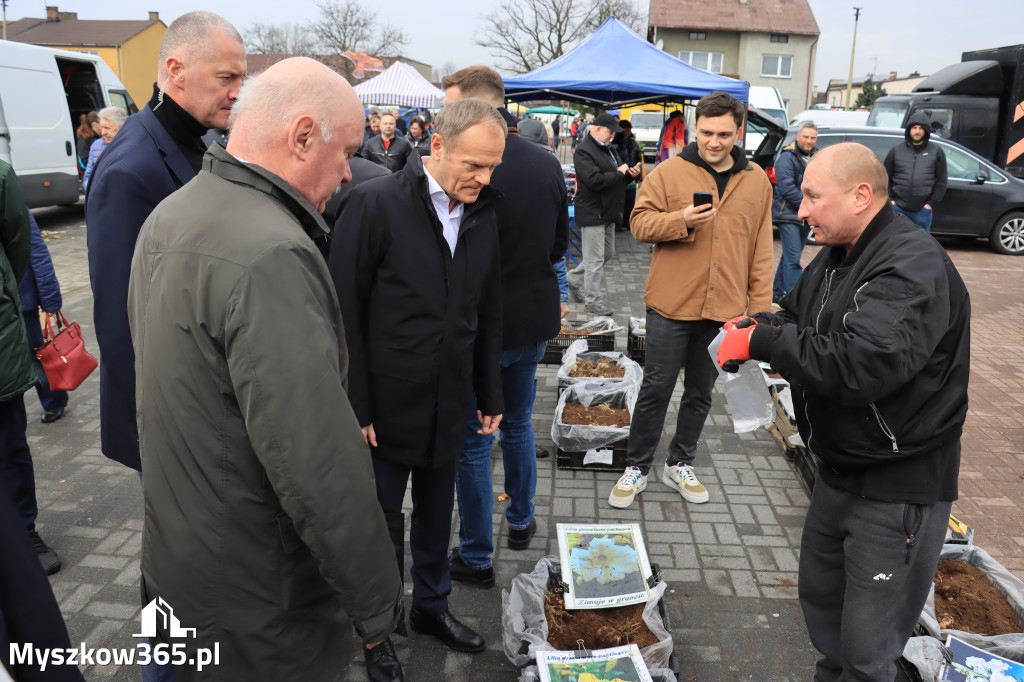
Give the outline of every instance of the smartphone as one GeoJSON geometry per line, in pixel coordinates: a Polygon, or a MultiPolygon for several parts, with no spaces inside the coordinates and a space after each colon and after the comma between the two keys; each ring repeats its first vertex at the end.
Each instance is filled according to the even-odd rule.
{"type": "Polygon", "coordinates": [[[713,204],[713,195],[709,192],[694,192],[693,199],[693,205],[696,206],[709,205],[713,204]]]}

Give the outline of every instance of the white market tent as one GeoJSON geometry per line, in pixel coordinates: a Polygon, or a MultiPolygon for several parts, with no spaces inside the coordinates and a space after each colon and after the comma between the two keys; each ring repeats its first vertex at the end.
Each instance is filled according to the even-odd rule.
{"type": "Polygon", "coordinates": [[[401,62],[395,62],[379,75],[355,86],[354,90],[362,103],[369,104],[390,105],[414,108],[433,108],[441,106],[445,92],[435,87],[428,81],[411,65],[401,62]]]}

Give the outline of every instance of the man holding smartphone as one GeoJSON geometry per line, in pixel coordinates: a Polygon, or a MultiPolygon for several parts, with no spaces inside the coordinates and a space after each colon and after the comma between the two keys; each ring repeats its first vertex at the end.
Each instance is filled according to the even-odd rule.
{"type": "Polygon", "coordinates": [[[569,286],[577,301],[583,300],[587,311],[596,315],[611,315],[615,313],[605,304],[602,288],[604,264],[615,255],[615,225],[622,213],[626,186],[640,174],[642,161],[631,167],[617,158],[610,143],[615,135],[623,130],[615,116],[602,112],[594,120],[574,153],[574,159],[577,181],[577,193],[575,201],[575,221],[580,228],[582,243],[582,263],[568,273],[569,286]]]}
{"type": "Polygon", "coordinates": [[[647,307],[647,352],[645,374],[633,415],[625,471],[608,497],[611,507],[629,508],[638,493],[644,491],[664,424],[667,408],[681,368],[685,366],[684,390],[661,479],[690,503],[707,503],[710,494],[697,478],[693,468],[697,444],[710,408],[717,371],[707,349],[723,323],[736,315],[769,310],[772,299],[772,188],[764,171],[748,161],[741,146],[735,146],[745,113],[745,105],[726,93],[716,92],[701,98],[696,108],[696,138],[681,153],[660,163],[641,186],[630,223],[637,241],[655,244],[644,301],[647,307]]]}

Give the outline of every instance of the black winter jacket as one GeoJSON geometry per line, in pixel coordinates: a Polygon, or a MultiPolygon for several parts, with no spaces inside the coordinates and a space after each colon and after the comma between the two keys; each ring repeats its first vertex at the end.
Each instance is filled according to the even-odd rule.
{"type": "Polygon", "coordinates": [[[914,212],[921,210],[927,204],[934,206],[943,198],[947,185],[947,166],[945,154],[939,145],[930,141],[930,118],[923,112],[916,112],[908,119],[905,135],[905,142],[896,144],[888,153],[883,163],[889,176],[888,192],[890,198],[903,209],[914,212]],[[914,125],[922,125],[926,131],[922,144],[915,146],[910,138],[910,128],[914,125]]]}
{"type": "Polygon", "coordinates": [[[892,502],[925,504],[956,499],[961,435],[966,414],[970,355],[970,300],[961,278],[942,247],[933,238],[885,204],[847,255],[842,248],[823,248],[803,273],[796,287],[781,302],[783,310],[775,315],[760,313],[754,317],[777,326],[754,329],[749,350],[753,358],[767,361],[792,384],[798,426],[803,440],[820,461],[819,471],[828,482],[861,496],[892,502]]]}
{"type": "Polygon", "coordinates": [[[557,334],[560,327],[559,285],[552,265],[564,257],[568,241],[568,198],[561,166],[550,152],[517,135],[508,135],[502,161],[493,173],[491,185],[502,193],[502,200],[496,206],[498,232],[501,257],[501,287],[503,318],[502,349],[510,349],[551,339],[557,334]]]}
{"type": "Polygon", "coordinates": [[[611,147],[599,144],[590,133],[585,133],[574,151],[574,160],[577,183],[577,192],[575,202],[575,219],[578,226],[585,227],[620,221],[624,205],[625,187],[635,178],[615,170],[623,161],[613,157],[611,147]]]}
{"type": "Polygon", "coordinates": [[[397,135],[391,141],[389,147],[385,148],[383,140],[379,134],[369,140],[363,145],[360,155],[369,160],[394,172],[404,169],[410,156],[414,154],[413,146],[402,137],[397,135]]]}

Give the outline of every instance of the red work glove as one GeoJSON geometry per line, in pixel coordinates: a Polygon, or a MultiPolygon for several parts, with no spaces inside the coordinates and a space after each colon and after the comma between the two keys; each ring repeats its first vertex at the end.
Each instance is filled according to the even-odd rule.
{"type": "Polygon", "coordinates": [[[757,320],[747,315],[740,315],[726,322],[722,327],[728,332],[734,329],[740,329],[754,326],[758,324],[757,320]]]}
{"type": "Polygon", "coordinates": [[[736,327],[727,331],[718,349],[716,359],[723,371],[733,373],[738,371],[740,364],[751,359],[749,349],[751,335],[756,327],[756,323],[742,328],[736,327]]]}

